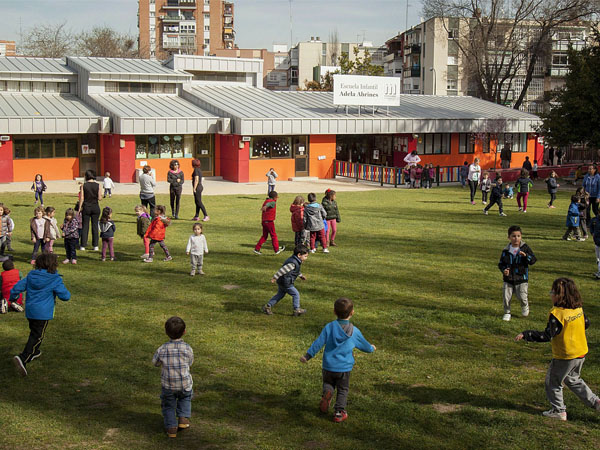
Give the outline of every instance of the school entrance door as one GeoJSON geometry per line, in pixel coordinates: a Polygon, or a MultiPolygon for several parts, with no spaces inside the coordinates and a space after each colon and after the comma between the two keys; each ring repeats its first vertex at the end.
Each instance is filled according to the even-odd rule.
{"type": "Polygon", "coordinates": [[[295,163],[295,177],[307,177],[309,172],[309,158],[308,160],[309,149],[307,144],[308,140],[306,136],[292,136],[292,144],[294,153],[295,163]]]}

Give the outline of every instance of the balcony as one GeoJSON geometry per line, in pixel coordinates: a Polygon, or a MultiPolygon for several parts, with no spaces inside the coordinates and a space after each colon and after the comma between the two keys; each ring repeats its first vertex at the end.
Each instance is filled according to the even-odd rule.
{"type": "Polygon", "coordinates": [[[234,39],[234,34],[232,33],[224,33],[223,36],[223,40],[226,41],[233,41],[234,39]]]}
{"type": "Polygon", "coordinates": [[[233,8],[229,7],[225,7],[224,10],[224,16],[233,16],[233,8]]]}
{"type": "Polygon", "coordinates": [[[195,0],[190,1],[182,0],[167,0],[167,3],[162,6],[162,9],[168,10],[171,9],[196,9],[196,4],[195,0]]]}
{"type": "Polygon", "coordinates": [[[183,17],[185,16],[175,15],[162,15],[158,18],[164,22],[179,22],[183,20],[187,20],[183,17]]]}
{"type": "Polygon", "coordinates": [[[421,44],[415,43],[413,44],[407,44],[405,47],[405,54],[420,54],[421,52],[421,44]]]}

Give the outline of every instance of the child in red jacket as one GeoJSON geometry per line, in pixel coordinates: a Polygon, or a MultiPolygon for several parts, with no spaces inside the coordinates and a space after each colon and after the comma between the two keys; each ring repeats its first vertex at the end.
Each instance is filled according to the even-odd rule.
{"type": "Polygon", "coordinates": [[[260,249],[266,241],[269,235],[271,236],[273,247],[275,254],[281,253],[286,248],[283,245],[280,249],[274,223],[276,216],[276,202],[279,194],[275,191],[271,191],[261,207],[262,215],[262,224],[263,232],[262,236],[256,245],[254,250],[254,254],[261,255],[260,249]]]}
{"type": "Polygon", "coordinates": [[[149,263],[153,262],[154,252],[154,248],[157,242],[165,253],[164,261],[171,261],[172,257],[165,243],[164,243],[166,227],[170,225],[171,220],[166,215],[166,207],[163,205],[157,205],[155,208],[154,218],[145,233],[144,237],[150,239],[149,250],[149,257],[144,259],[144,262],[149,263]]]}
{"type": "Polygon", "coordinates": [[[302,196],[298,195],[290,207],[292,229],[295,233],[295,247],[302,245],[307,245],[308,240],[307,237],[308,232],[304,228],[304,200],[302,196]]]}
{"type": "Polygon", "coordinates": [[[22,302],[23,304],[22,295],[21,293],[16,301],[10,301],[10,292],[12,288],[22,277],[20,271],[14,267],[14,264],[12,260],[5,260],[2,265],[3,271],[0,277],[0,281],[2,297],[0,301],[0,313],[5,314],[10,309],[19,312],[23,311],[22,302]]]}

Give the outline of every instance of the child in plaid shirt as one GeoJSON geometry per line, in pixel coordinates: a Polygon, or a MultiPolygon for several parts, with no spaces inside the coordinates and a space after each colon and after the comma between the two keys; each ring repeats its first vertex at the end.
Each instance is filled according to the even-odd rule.
{"type": "Polygon", "coordinates": [[[165,321],[165,330],[171,341],[160,346],[154,355],[152,362],[155,366],[162,366],[161,377],[162,392],[160,398],[165,427],[168,437],[176,438],[178,429],[186,429],[190,427],[191,407],[193,381],[189,369],[193,363],[194,357],[192,348],[181,339],[187,329],[185,323],[180,317],[174,316],[165,321]]]}

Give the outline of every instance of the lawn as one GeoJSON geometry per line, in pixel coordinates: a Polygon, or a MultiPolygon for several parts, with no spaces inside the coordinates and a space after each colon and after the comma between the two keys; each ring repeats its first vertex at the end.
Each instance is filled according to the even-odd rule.
{"type": "MultiPolygon", "coordinates": [[[[134,196],[114,196],[101,202],[115,209],[117,262],[101,262],[97,252],[80,252],[77,264],[59,267],[73,299],[59,303],[42,347],[43,356],[29,365],[29,377],[19,377],[10,358],[21,351],[29,333],[23,313],[0,316],[1,379],[0,400],[0,447],[5,448],[313,448],[369,449],[374,448],[597,448],[600,443],[600,414],[586,407],[570,392],[564,393],[570,419],[566,424],[541,417],[547,406],[543,382],[551,353],[550,344],[516,343],[512,338],[523,329],[544,329],[550,305],[548,292],[554,277],[573,276],[584,295],[584,309],[592,324],[587,333],[590,350],[582,375],[595,392],[600,391],[600,318],[593,242],[562,242],[569,192],[560,192],[555,210],[548,210],[545,190],[532,192],[527,214],[517,213],[515,200],[505,202],[506,218],[498,217],[496,206],[484,217],[480,205],[470,206],[467,189],[451,187],[414,191],[404,189],[337,194],[341,214],[336,247],[328,254],[311,254],[302,268],[308,281],[297,282],[306,316],[293,318],[290,297],[280,301],[269,318],[259,309],[276,291],[268,281],[290,252],[274,256],[269,241],[259,257],[251,252],[260,234],[260,196],[242,195],[205,197],[211,220],[204,226],[210,252],[205,258],[205,276],[190,277],[185,247],[193,223],[188,220],[174,221],[165,238],[175,260],[162,263],[162,250],[153,264],[140,262],[143,246],[135,233],[134,196]],[[337,424],[317,411],[321,387],[321,354],[304,366],[298,361],[326,323],[333,320],[333,301],[343,295],[355,301],[354,323],[378,350],[372,354],[358,353],[351,379],[347,422],[337,424]],[[154,350],[167,340],[162,324],[171,315],[180,315],[188,324],[185,339],[195,351],[192,427],[168,443],[161,424],[159,369],[150,365],[154,350]],[[526,320],[515,314],[511,322],[502,322],[501,277],[497,264],[508,226],[518,223],[539,261],[531,270],[530,294],[531,314],[526,320]]],[[[28,219],[33,215],[32,194],[0,195],[0,200],[12,208],[17,227],[14,244],[17,267],[27,273],[30,250],[28,219]]],[[[288,209],[294,195],[280,196],[277,228],[282,244],[294,245],[288,209]]],[[[58,221],[76,198],[48,193],[46,203],[56,207],[58,221]]],[[[185,196],[181,217],[193,216],[193,198],[185,196]]],[[[61,260],[65,253],[61,241],[55,247],[61,260]]],[[[167,196],[158,196],[159,203],[168,203],[167,196]]]]}

